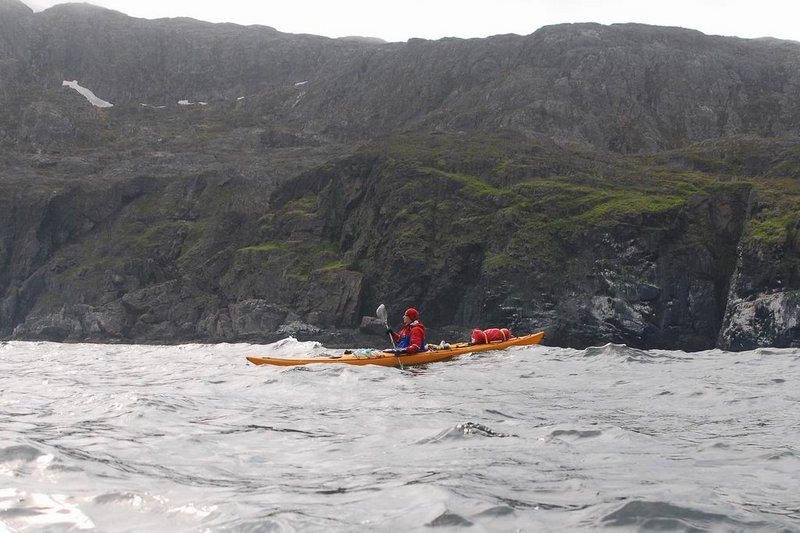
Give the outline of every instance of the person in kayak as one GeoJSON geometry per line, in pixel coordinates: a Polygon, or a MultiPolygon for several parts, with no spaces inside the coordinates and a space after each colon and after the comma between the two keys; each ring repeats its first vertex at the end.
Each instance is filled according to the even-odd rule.
{"type": "Polygon", "coordinates": [[[395,349],[390,351],[397,353],[401,353],[412,354],[425,351],[425,325],[419,321],[419,312],[414,308],[408,308],[403,317],[403,328],[398,334],[387,327],[387,331],[395,344],[395,349]]]}

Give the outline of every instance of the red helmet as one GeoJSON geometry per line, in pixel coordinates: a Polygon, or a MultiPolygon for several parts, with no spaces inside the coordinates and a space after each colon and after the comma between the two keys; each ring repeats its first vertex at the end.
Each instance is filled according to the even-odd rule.
{"type": "Polygon", "coordinates": [[[405,316],[409,317],[412,321],[417,320],[419,317],[419,312],[414,308],[408,308],[405,312],[405,316]]]}

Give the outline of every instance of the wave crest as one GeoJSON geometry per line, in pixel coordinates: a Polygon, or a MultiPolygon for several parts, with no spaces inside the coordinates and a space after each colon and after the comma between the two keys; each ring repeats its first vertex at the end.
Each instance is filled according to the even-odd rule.
{"type": "Polygon", "coordinates": [[[432,438],[421,441],[423,444],[439,442],[444,440],[461,439],[474,436],[483,437],[510,437],[514,435],[498,432],[487,426],[478,423],[470,422],[466,422],[447,429],[432,438]]]}
{"type": "Polygon", "coordinates": [[[666,502],[634,500],[628,502],[620,508],[601,519],[606,525],[622,527],[629,526],[636,526],[641,529],[664,531],[668,530],[691,531],[712,531],[720,529],[745,530],[752,528],[763,527],[764,523],[745,523],[723,514],[711,513],[687,507],[683,507],[666,502]]]}
{"type": "Polygon", "coordinates": [[[674,359],[674,357],[655,351],[649,351],[633,348],[625,344],[619,344],[609,343],[602,346],[595,346],[584,349],[580,354],[584,357],[597,357],[610,358],[616,360],[622,360],[626,362],[653,363],[674,359]]]}

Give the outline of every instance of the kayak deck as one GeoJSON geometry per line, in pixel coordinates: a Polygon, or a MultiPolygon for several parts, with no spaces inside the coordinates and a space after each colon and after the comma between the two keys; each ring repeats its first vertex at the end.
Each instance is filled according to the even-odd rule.
{"type": "Polygon", "coordinates": [[[397,355],[391,352],[375,351],[365,351],[361,353],[346,353],[339,355],[331,355],[312,358],[294,358],[246,357],[251,363],[258,365],[292,366],[314,364],[334,363],[354,365],[374,365],[395,367],[400,366],[411,366],[446,360],[468,353],[504,349],[514,346],[522,346],[539,344],[544,335],[544,331],[532,334],[513,338],[508,340],[485,344],[458,343],[442,346],[428,345],[428,350],[414,354],[397,355]]]}

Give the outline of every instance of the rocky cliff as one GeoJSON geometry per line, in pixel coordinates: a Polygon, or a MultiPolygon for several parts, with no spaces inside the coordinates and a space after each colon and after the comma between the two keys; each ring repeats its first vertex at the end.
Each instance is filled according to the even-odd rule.
{"type": "MultiPolygon", "coordinates": [[[[728,140],[658,156],[619,156],[560,147],[547,140],[510,135],[469,137],[462,135],[404,136],[368,148],[343,163],[287,183],[275,194],[281,206],[260,238],[271,243],[280,236],[295,242],[326,242],[340,251],[341,267],[361,272],[367,301],[390,300],[399,311],[405,305],[420,304],[437,324],[505,324],[522,331],[544,326],[554,344],[582,346],[604,340],[651,347],[698,349],[719,346],[739,349],[762,345],[785,346],[796,344],[798,270],[797,247],[798,188],[795,178],[774,183],[773,172],[783,175],[787,161],[797,155],[798,143],[775,144],[753,139],[728,140]],[[770,167],[762,176],[747,175],[746,162],[762,156],[771,151],[778,169],[770,167]],[[713,164],[727,167],[724,176],[695,168],[713,164]]],[[[277,253],[269,250],[269,262],[277,253]]]]}
{"type": "Polygon", "coordinates": [[[545,328],[547,343],[573,346],[622,341],[632,346],[686,349],[799,346],[800,230],[800,43],[711,37],[690,30],[632,25],[566,25],[543,28],[527,36],[384,43],[282,34],[271,28],[208,24],[188,19],[146,21],[85,4],[58,6],[36,14],[16,0],[0,0],[0,334],[5,337],[111,341],[272,340],[291,334],[341,344],[380,341],[358,336],[355,327],[383,301],[395,316],[407,305],[420,306],[433,336],[461,336],[474,326],[508,325],[519,331],[545,328]],[[62,81],[75,80],[114,107],[96,108],[62,81]]]}
{"type": "Polygon", "coordinates": [[[580,24],[545,27],[527,36],[506,35],[483,39],[412,40],[407,43],[383,43],[283,34],[267,27],[204,23],[188,19],[143,20],[84,4],[63,4],[34,15],[18,0],[1,0],[5,9],[2,53],[4,69],[3,84],[23,93],[60,87],[63,80],[77,80],[104,99],[116,104],[174,105],[180,100],[220,104],[244,97],[262,126],[273,126],[296,135],[332,140],[363,139],[406,129],[482,131],[506,127],[528,134],[543,134],[558,140],[587,142],[600,149],[626,152],[681,147],[688,143],[737,134],[772,136],[798,133],[800,114],[795,104],[800,94],[800,43],[767,39],[753,40],[707,36],[692,30],[626,24],[616,25],[580,24]]]}

